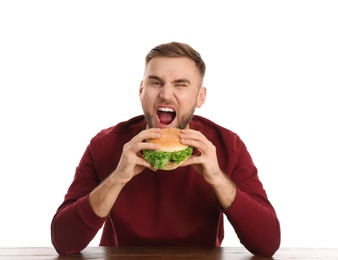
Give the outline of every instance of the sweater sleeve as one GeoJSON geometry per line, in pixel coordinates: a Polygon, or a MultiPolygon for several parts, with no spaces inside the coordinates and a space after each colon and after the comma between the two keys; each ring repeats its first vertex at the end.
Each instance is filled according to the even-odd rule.
{"type": "Polygon", "coordinates": [[[93,165],[89,146],[88,146],[76,170],[74,179],[65,197],[64,201],[58,209],[52,220],[51,227],[51,237],[53,246],[59,254],[71,254],[78,253],[86,247],[95,236],[98,231],[102,226],[106,219],[98,217],[91,208],[88,198],[90,191],[94,189],[98,184],[98,182],[93,165]]]}
{"type": "Polygon", "coordinates": [[[275,210],[269,201],[263,186],[258,177],[257,170],[243,142],[235,134],[233,141],[233,170],[230,174],[230,177],[237,187],[237,195],[231,207],[224,212],[235,231],[241,243],[252,253],[256,255],[267,256],[271,256],[276,252],[280,245],[280,225],[275,210]]]}

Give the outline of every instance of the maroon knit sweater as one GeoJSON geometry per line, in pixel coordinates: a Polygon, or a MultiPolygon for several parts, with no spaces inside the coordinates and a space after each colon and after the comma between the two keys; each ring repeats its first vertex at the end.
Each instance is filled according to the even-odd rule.
{"type": "Polygon", "coordinates": [[[211,186],[190,166],[179,168],[173,171],[153,171],[146,169],[125,185],[107,218],[101,218],[95,215],[88,202],[88,196],[91,191],[110,174],[114,171],[119,161],[123,145],[145,128],[146,124],[143,116],[138,116],[127,121],[101,131],[93,138],[85,151],[76,171],[74,179],[70,186],[63,202],[58,209],[51,223],[51,236],[53,244],[58,253],[63,254],[77,253],[85,248],[104,224],[100,245],[107,246],[220,246],[224,236],[223,223],[224,214],[233,227],[240,241],[251,253],[257,255],[272,256],[280,246],[280,228],[278,219],[274,210],[259,179],[256,168],[244,144],[236,134],[200,116],[194,116],[190,124],[190,128],[200,131],[216,146],[219,166],[231,179],[237,185],[237,194],[235,200],[229,209],[223,210],[211,186]]]}

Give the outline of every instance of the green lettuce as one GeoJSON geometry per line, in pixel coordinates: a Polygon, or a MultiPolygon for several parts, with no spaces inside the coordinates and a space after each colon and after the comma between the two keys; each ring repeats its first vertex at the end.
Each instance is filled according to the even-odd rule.
{"type": "Polygon", "coordinates": [[[143,154],[146,161],[151,164],[154,168],[159,169],[163,169],[167,162],[172,161],[173,161],[178,164],[185,160],[188,157],[192,155],[193,149],[192,147],[188,147],[185,149],[180,151],[170,152],[161,151],[153,150],[143,150],[143,154]]]}

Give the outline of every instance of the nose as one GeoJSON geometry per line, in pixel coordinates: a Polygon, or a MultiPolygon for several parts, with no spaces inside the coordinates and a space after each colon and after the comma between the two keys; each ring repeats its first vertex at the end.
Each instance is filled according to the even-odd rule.
{"type": "Polygon", "coordinates": [[[174,93],[173,89],[174,90],[172,85],[167,83],[165,84],[161,87],[160,96],[162,98],[165,100],[169,100],[173,98],[173,93],[174,93]]]}

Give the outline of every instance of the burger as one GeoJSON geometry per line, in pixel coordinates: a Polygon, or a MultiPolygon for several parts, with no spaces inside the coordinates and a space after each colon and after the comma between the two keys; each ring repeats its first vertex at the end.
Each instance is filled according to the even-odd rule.
{"type": "Polygon", "coordinates": [[[180,137],[181,129],[175,128],[162,128],[160,131],[160,137],[156,139],[147,139],[146,142],[157,144],[160,148],[156,150],[143,150],[143,155],[145,160],[155,168],[161,170],[173,170],[180,166],[183,162],[191,156],[194,149],[190,146],[185,145],[180,142],[180,137]]]}

